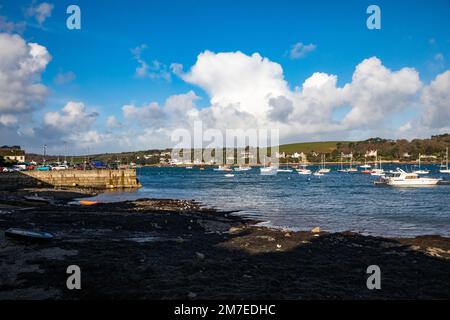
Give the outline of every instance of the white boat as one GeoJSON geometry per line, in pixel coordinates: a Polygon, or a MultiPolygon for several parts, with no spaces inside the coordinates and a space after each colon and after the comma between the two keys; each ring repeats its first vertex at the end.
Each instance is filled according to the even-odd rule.
{"type": "Polygon", "coordinates": [[[418,170],[414,170],[413,173],[420,174],[424,174],[422,175],[429,174],[429,170],[421,170],[421,154],[419,154],[418,165],[418,170]]]}
{"type": "Polygon", "coordinates": [[[344,169],[343,166],[342,159],[342,155],[341,158],[341,169],[338,170],[338,172],[347,173],[354,173],[358,172],[357,168],[353,168],[352,163],[352,159],[353,157],[351,153],[350,164],[349,168],[344,169]]]}
{"type": "Polygon", "coordinates": [[[441,165],[440,173],[445,173],[450,174],[449,164],[448,161],[448,146],[446,149],[446,165],[441,165]]]}
{"type": "Polygon", "coordinates": [[[328,173],[332,170],[330,168],[326,168],[325,165],[325,155],[322,155],[322,163],[320,168],[317,173],[325,174],[323,173],[328,173]]]}
{"type": "Polygon", "coordinates": [[[387,176],[383,177],[380,181],[384,182],[386,185],[393,186],[424,186],[437,185],[441,179],[424,177],[420,177],[419,174],[413,173],[409,173],[397,167],[397,170],[387,176]]]}
{"type": "Polygon", "coordinates": [[[224,177],[229,178],[236,176],[233,174],[225,174],[224,177]]]}
{"type": "Polygon", "coordinates": [[[234,168],[234,171],[238,172],[243,171],[248,171],[252,169],[250,166],[239,166],[238,168],[234,168]]]}
{"type": "Polygon", "coordinates": [[[364,165],[360,165],[359,167],[363,169],[370,169],[372,166],[369,164],[367,164],[367,160],[365,156],[365,161],[364,165]]]}
{"type": "Polygon", "coordinates": [[[187,166],[186,169],[193,169],[193,167],[191,166],[187,166]]]}
{"type": "Polygon", "coordinates": [[[291,169],[277,169],[277,172],[280,173],[291,173],[294,171],[291,169]]]}
{"type": "Polygon", "coordinates": [[[317,171],[312,174],[315,176],[324,176],[324,173],[319,172],[321,171],[317,171]]]}
{"type": "Polygon", "coordinates": [[[379,163],[378,168],[374,168],[371,172],[370,174],[373,176],[383,176],[385,175],[385,171],[382,169],[381,160],[381,156],[379,159],[379,163]]]}
{"type": "Polygon", "coordinates": [[[217,168],[212,169],[215,171],[224,171],[229,172],[233,170],[228,166],[224,166],[226,165],[222,166],[221,165],[217,168]]]}
{"type": "Polygon", "coordinates": [[[312,171],[306,168],[306,165],[300,165],[300,168],[296,169],[298,173],[298,174],[303,175],[311,175],[312,173],[312,171]]]}
{"type": "Polygon", "coordinates": [[[276,167],[268,166],[270,167],[261,167],[260,170],[260,174],[263,175],[276,175],[277,173],[278,168],[276,167]]]}

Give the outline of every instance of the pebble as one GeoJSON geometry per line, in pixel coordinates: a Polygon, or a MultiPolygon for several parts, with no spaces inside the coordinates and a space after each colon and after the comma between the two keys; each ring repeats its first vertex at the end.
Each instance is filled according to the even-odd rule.
{"type": "Polygon", "coordinates": [[[201,260],[205,259],[205,255],[203,253],[197,252],[196,253],[197,258],[199,258],[201,260]]]}
{"type": "Polygon", "coordinates": [[[321,229],[320,231],[320,227],[316,227],[312,229],[311,228],[311,233],[320,233],[321,229]]]}

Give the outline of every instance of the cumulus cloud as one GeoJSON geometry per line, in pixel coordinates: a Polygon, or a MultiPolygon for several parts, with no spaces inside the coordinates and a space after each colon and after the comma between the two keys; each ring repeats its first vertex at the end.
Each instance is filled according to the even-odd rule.
{"type": "Polygon", "coordinates": [[[214,53],[209,51],[205,51],[198,56],[196,64],[186,73],[180,77],[187,82],[199,86],[208,93],[212,105],[221,106],[225,108],[232,106],[238,111],[253,114],[264,120],[269,108],[268,102],[270,98],[286,95],[289,91],[288,85],[284,79],[282,67],[277,63],[273,62],[266,58],[261,57],[257,52],[250,56],[240,52],[214,53]]]}
{"type": "Polygon", "coordinates": [[[51,16],[53,11],[54,5],[46,2],[43,2],[38,4],[29,6],[25,11],[26,16],[30,17],[34,17],[37,22],[41,25],[45,22],[45,20],[51,16]]]}
{"type": "Polygon", "coordinates": [[[301,42],[298,42],[291,46],[290,51],[289,49],[288,55],[290,59],[300,59],[306,57],[306,55],[315,50],[317,46],[314,44],[308,44],[306,45],[301,42]]]}
{"type": "Polygon", "coordinates": [[[0,63],[0,112],[10,114],[18,114],[32,111],[38,106],[42,104],[47,93],[47,89],[40,81],[40,77],[42,73],[51,59],[51,57],[46,48],[36,43],[26,43],[23,38],[18,35],[12,35],[4,33],[0,33],[0,63]]]}
{"type": "Polygon", "coordinates": [[[343,121],[344,125],[352,128],[360,126],[378,126],[380,121],[393,114],[402,110],[410,104],[422,85],[417,71],[411,68],[404,68],[394,72],[385,67],[378,58],[374,57],[366,59],[357,66],[352,78],[352,82],[344,86],[343,91],[344,98],[352,107],[351,111],[348,113],[343,121]]]}
{"type": "Polygon", "coordinates": [[[107,118],[107,127],[110,129],[117,129],[122,127],[123,126],[122,123],[120,123],[114,115],[112,115],[107,118]]]}
{"type": "Polygon", "coordinates": [[[439,129],[440,128],[450,128],[450,70],[438,75],[428,86],[427,85],[424,89],[420,99],[423,109],[423,113],[421,117],[421,123],[427,127],[439,129]]]}
{"type": "Polygon", "coordinates": [[[46,128],[53,129],[59,132],[64,133],[68,133],[88,131],[92,126],[98,116],[98,112],[92,111],[88,112],[83,102],[79,102],[70,101],[59,111],[53,112],[49,112],[44,115],[44,124],[46,128]]]}

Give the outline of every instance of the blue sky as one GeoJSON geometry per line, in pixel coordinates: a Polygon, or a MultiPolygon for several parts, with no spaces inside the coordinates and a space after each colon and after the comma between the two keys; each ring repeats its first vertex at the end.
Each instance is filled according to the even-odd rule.
{"type": "MultiPolygon", "coordinates": [[[[300,85],[316,71],[338,76],[337,86],[341,87],[350,82],[356,66],[365,59],[376,55],[388,69],[397,70],[406,67],[413,68],[419,73],[421,82],[426,86],[439,74],[447,70],[450,57],[450,0],[416,1],[369,1],[359,0],[337,1],[132,1],[46,1],[54,5],[51,14],[41,25],[24,13],[29,6],[37,5],[42,1],[1,1],[0,15],[14,22],[25,21],[27,25],[21,36],[27,42],[36,42],[47,48],[52,58],[41,75],[43,84],[50,89],[43,106],[37,109],[33,115],[36,122],[49,111],[58,111],[69,101],[82,101],[88,109],[94,109],[98,113],[97,128],[103,128],[107,117],[113,115],[122,122],[122,106],[131,103],[138,106],[154,102],[162,104],[170,96],[193,90],[200,99],[196,101],[198,109],[210,107],[210,97],[201,86],[186,81],[170,71],[171,63],[182,64],[186,73],[196,62],[197,56],[206,50],[216,53],[240,51],[247,55],[257,53],[282,67],[283,75],[291,90],[300,85]],[[142,51],[142,59],[151,64],[153,60],[159,61],[170,75],[170,80],[161,78],[137,77],[135,73],[139,65],[130,50],[142,44],[148,47],[142,51]],[[65,25],[66,9],[72,3],[81,7],[82,30],[68,30],[65,25]],[[366,26],[366,8],[371,4],[380,5],[382,15],[382,30],[368,30],[366,26]],[[290,59],[289,51],[295,43],[313,44],[316,48],[300,59],[290,59]],[[62,84],[55,84],[58,73],[72,72],[75,78],[62,84]]],[[[334,120],[343,118],[348,110],[345,106],[334,111],[334,120]]],[[[359,131],[355,130],[349,137],[358,137],[359,131]]],[[[420,112],[412,108],[413,114],[420,112]]]]}

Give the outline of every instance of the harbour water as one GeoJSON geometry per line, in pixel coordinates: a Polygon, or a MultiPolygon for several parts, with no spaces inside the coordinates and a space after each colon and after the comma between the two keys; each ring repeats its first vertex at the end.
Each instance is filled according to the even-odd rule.
{"type": "MultiPolygon", "coordinates": [[[[332,172],[320,177],[311,175],[303,176],[296,173],[280,173],[274,176],[261,176],[257,168],[243,172],[236,172],[234,177],[225,177],[223,172],[215,171],[211,168],[197,169],[149,167],[138,169],[138,177],[143,187],[133,192],[110,192],[99,195],[95,198],[102,201],[119,201],[144,197],[155,198],[191,199],[199,201],[206,206],[210,206],[223,210],[239,210],[238,214],[258,219],[265,225],[296,230],[309,230],[318,225],[323,230],[332,232],[339,231],[352,231],[373,235],[407,237],[411,236],[436,234],[450,237],[450,185],[442,185],[427,187],[412,187],[406,188],[379,186],[374,186],[373,182],[377,177],[359,173],[339,173],[336,166],[331,166],[332,172]]],[[[437,165],[423,165],[422,169],[432,170],[429,176],[450,179],[450,175],[440,174],[437,165]]],[[[383,165],[384,170],[394,170],[397,166],[410,171],[409,166],[383,165]]],[[[311,165],[313,171],[317,168],[311,165]]]]}

